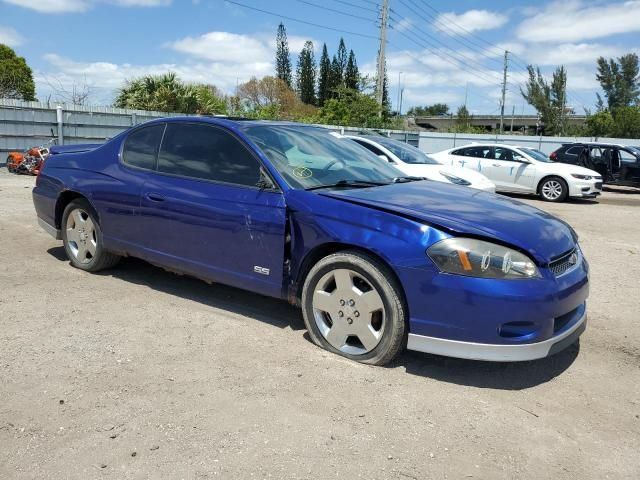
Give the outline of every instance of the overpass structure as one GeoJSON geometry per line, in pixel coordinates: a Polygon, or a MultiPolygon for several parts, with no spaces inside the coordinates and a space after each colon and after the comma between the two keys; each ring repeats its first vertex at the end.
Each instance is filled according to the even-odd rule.
{"type": "MultiPolygon", "coordinates": [[[[539,122],[539,117],[536,115],[529,115],[511,116],[505,115],[504,124],[504,132],[509,133],[536,134],[536,126],[539,122]]],[[[452,129],[456,126],[457,117],[450,115],[443,115],[439,116],[417,116],[413,118],[416,125],[427,130],[434,131],[448,131],[452,129]]],[[[500,121],[500,115],[475,115],[469,118],[469,125],[483,129],[489,132],[499,131],[500,121]]],[[[583,125],[587,117],[584,115],[567,115],[565,118],[568,125],[583,125]]]]}

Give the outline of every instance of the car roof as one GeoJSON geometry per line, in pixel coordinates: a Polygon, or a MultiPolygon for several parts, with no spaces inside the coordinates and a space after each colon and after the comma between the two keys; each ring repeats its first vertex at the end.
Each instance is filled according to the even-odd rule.
{"type": "Polygon", "coordinates": [[[515,148],[526,148],[533,149],[534,147],[518,145],[499,143],[471,143],[469,144],[463,145],[452,148],[450,150],[465,148],[470,147],[468,148],[475,147],[492,147],[515,148]]]}
{"type": "Polygon", "coordinates": [[[308,124],[285,121],[257,120],[242,117],[220,116],[174,116],[172,117],[164,117],[151,120],[145,123],[146,125],[165,122],[168,123],[178,122],[207,123],[215,125],[220,125],[230,127],[240,128],[250,126],[264,125],[283,126],[292,126],[308,128],[320,128],[320,127],[308,124]]]}
{"type": "Polygon", "coordinates": [[[588,146],[612,147],[620,147],[627,148],[632,145],[627,145],[616,143],[591,142],[570,142],[568,143],[562,143],[562,147],[581,146],[581,145],[588,146]]]}

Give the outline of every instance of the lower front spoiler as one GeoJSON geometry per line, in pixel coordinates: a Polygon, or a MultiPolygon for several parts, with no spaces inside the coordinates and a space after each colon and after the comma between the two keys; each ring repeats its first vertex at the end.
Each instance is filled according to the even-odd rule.
{"type": "Polygon", "coordinates": [[[570,328],[566,331],[547,340],[535,343],[514,345],[492,344],[484,344],[444,339],[413,334],[409,334],[407,348],[412,350],[439,355],[466,359],[499,362],[509,362],[526,361],[540,359],[557,353],[574,343],[585,330],[586,326],[587,315],[585,310],[583,316],[570,328]]]}

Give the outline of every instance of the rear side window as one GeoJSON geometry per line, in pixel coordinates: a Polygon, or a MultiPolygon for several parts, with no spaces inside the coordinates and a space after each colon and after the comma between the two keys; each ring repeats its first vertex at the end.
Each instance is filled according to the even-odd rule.
{"type": "Polygon", "coordinates": [[[585,148],[582,146],[573,146],[566,150],[565,154],[570,155],[579,155],[582,151],[585,148]]]}
{"type": "Polygon", "coordinates": [[[469,157],[480,158],[492,158],[491,151],[491,147],[485,146],[480,147],[473,147],[465,148],[460,150],[455,154],[469,157]]]}
{"type": "Polygon", "coordinates": [[[124,163],[135,167],[153,170],[155,166],[155,162],[164,129],[165,124],[160,124],[138,129],[132,132],[127,138],[124,143],[122,156],[124,163]]]}
{"type": "Polygon", "coordinates": [[[244,145],[229,133],[219,128],[202,124],[188,123],[168,123],[158,158],[158,171],[171,174],[240,185],[255,186],[260,178],[260,166],[258,162],[244,145]]]}
{"type": "Polygon", "coordinates": [[[353,140],[357,143],[368,150],[377,155],[384,155],[384,153],[380,150],[372,145],[369,144],[365,142],[357,140],[353,140]]]}

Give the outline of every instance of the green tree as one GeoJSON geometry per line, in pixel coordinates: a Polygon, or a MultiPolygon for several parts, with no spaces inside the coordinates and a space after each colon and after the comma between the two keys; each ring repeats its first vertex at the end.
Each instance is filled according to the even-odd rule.
{"type": "Polygon", "coordinates": [[[330,84],[330,97],[335,99],[337,89],[343,85],[343,81],[342,72],[339,62],[336,55],[334,55],[331,64],[331,72],[329,86],[330,84]]]}
{"type": "Polygon", "coordinates": [[[551,84],[549,84],[540,71],[539,67],[535,68],[530,64],[528,67],[529,78],[523,90],[521,87],[521,93],[527,102],[537,110],[546,129],[546,133],[557,134],[561,133],[563,127],[564,111],[566,100],[566,71],[563,67],[559,67],[554,71],[551,84]]]}
{"type": "Polygon", "coordinates": [[[318,123],[334,125],[380,128],[384,126],[383,120],[379,117],[380,107],[373,96],[369,95],[344,87],[339,87],[336,91],[336,97],[328,100],[320,110],[317,120],[318,123]]]}
{"type": "Polygon", "coordinates": [[[457,131],[465,130],[469,128],[471,119],[471,116],[466,106],[467,105],[463,105],[458,108],[456,115],[456,128],[460,130],[457,131]]]}
{"type": "MultiPolygon", "coordinates": [[[[619,107],[638,105],[640,100],[640,75],[639,58],[637,54],[631,53],[620,57],[616,60],[611,57],[608,61],[603,57],[597,58],[597,72],[596,77],[600,84],[607,100],[609,110],[612,111],[619,107]]],[[[598,95],[600,104],[603,104],[602,100],[598,95]]]]}
{"type": "Polygon", "coordinates": [[[287,36],[285,27],[283,23],[280,23],[278,27],[276,38],[276,57],[275,61],[276,65],[276,77],[284,81],[288,87],[292,88],[292,69],[289,51],[287,36]]]}
{"type": "Polygon", "coordinates": [[[318,104],[321,108],[325,103],[331,96],[330,93],[331,84],[330,86],[332,72],[331,69],[331,63],[325,42],[323,47],[319,65],[318,92],[318,104]]]}
{"type": "Polygon", "coordinates": [[[306,104],[313,105],[317,104],[316,93],[316,65],[313,48],[313,43],[307,40],[299,56],[297,68],[297,87],[299,96],[301,101],[306,104]]]}
{"type": "Polygon", "coordinates": [[[0,98],[9,98],[30,101],[36,100],[35,95],[35,85],[31,68],[27,65],[26,60],[22,57],[17,56],[14,50],[4,44],[0,44],[0,98]]]}
{"type": "Polygon", "coordinates": [[[447,115],[449,112],[449,105],[442,103],[434,104],[422,107],[420,106],[416,107],[412,107],[407,113],[408,115],[413,116],[434,116],[447,115]]]}
{"type": "Polygon", "coordinates": [[[355,55],[352,49],[349,54],[348,60],[345,71],[344,80],[345,87],[355,90],[359,90],[360,76],[355,55]]]}
{"type": "Polygon", "coordinates": [[[340,38],[339,44],[336,56],[337,64],[337,68],[339,71],[340,85],[343,86],[345,81],[345,77],[348,60],[347,50],[343,38],[340,38]]]}
{"type": "Polygon", "coordinates": [[[635,139],[640,138],[640,106],[620,106],[613,111],[614,124],[612,136],[616,138],[630,138],[635,139]]]}
{"type": "Polygon", "coordinates": [[[199,84],[187,84],[181,81],[173,72],[161,75],[149,75],[128,81],[119,91],[114,104],[116,107],[169,112],[176,112],[190,114],[226,114],[226,101],[214,86],[199,84]]]}
{"type": "Polygon", "coordinates": [[[610,112],[606,111],[600,111],[588,117],[586,121],[586,128],[588,136],[601,137],[610,136],[614,128],[614,120],[610,112]]]}

